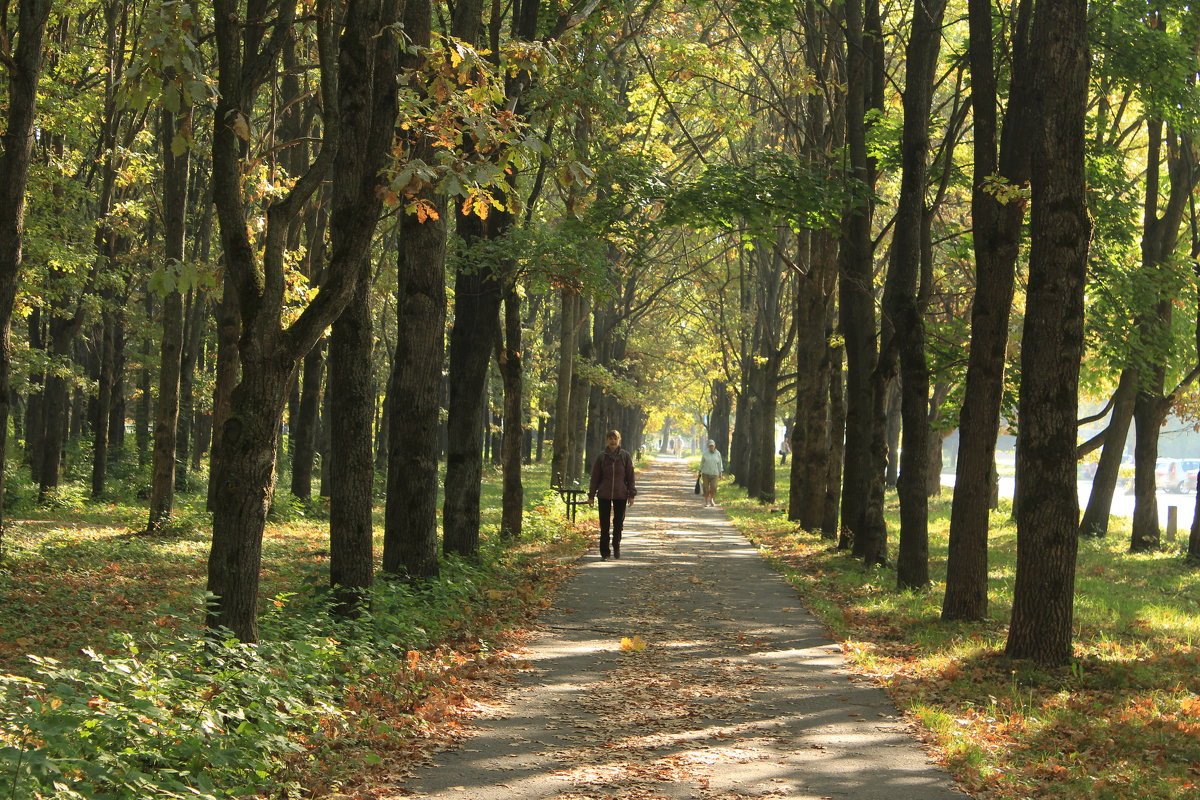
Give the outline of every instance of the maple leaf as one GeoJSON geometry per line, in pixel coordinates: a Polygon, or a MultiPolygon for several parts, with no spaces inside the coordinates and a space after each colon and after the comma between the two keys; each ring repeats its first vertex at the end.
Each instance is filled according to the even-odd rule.
{"type": "Polygon", "coordinates": [[[636,635],[631,638],[627,637],[622,637],[620,644],[620,649],[624,651],[632,651],[636,652],[644,650],[647,646],[647,642],[639,635],[636,635]]]}

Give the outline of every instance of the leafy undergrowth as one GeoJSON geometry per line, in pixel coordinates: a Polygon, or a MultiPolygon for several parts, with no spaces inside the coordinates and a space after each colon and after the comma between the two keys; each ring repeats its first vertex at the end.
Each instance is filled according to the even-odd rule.
{"type": "MultiPolygon", "coordinates": [[[[415,586],[399,581],[377,581],[368,612],[352,622],[329,615],[323,586],[327,580],[328,533],[321,523],[296,519],[269,527],[264,540],[263,609],[257,646],[207,636],[198,628],[209,538],[197,515],[183,512],[166,536],[142,537],[91,507],[89,522],[27,521],[6,531],[5,567],[0,574],[0,750],[0,799],[286,798],[323,797],[367,781],[380,788],[403,764],[456,735],[473,679],[505,670],[513,659],[507,649],[569,571],[587,536],[564,521],[561,504],[548,500],[528,511],[521,541],[505,542],[486,527],[479,561],[445,560],[440,578],[415,586]]],[[[112,508],[113,518],[136,518],[128,507],[112,508]]]]}
{"type": "MultiPolygon", "coordinates": [[[[945,576],[949,500],[931,502],[930,562],[933,585],[928,592],[897,591],[894,570],[868,567],[833,548],[834,543],[786,521],[785,507],[764,508],[742,500],[726,504],[736,523],[773,561],[837,638],[856,669],[888,690],[901,709],[917,721],[941,760],[975,798],[1085,798],[1110,800],[1200,797],[1200,572],[1189,568],[1178,552],[1135,555],[1127,554],[1128,530],[1115,522],[1107,540],[1081,540],[1078,562],[1075,613],[1075,662],[1067,669],[1049,670],[1003,657],[1015,566],[1015,531],[1007,508],[993,515],[989,551],[989,620],[981,623],[942,623],[940,615],[945,576]]],[[[891,556],[894,562],[897,506],[890,502],[891,556]]]]}

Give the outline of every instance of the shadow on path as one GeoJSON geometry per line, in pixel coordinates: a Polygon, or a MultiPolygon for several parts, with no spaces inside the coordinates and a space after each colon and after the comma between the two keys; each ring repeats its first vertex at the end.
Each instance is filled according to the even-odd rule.
{"type": "Polygon", "coordinates": [[[460,748],[439,754],[408,781],[404,796],[482,800],[549,800],[694,798],[698,800],[854,798],[860,800],[963,800],[947,774],[931,764],[882,691],[850,682],[839,651],[788,585],[732,526],[721,508],[704,509],[684,462],[667,457],[639,474],[639,495],[627,518],[621,560],[601,561],[593,548],[530,644],[529,665],[501,716],[479,721],[478,733],[460,748]],[[641,651],[620,650],[621,638],[638,636],[647,643],[641,651]]]}

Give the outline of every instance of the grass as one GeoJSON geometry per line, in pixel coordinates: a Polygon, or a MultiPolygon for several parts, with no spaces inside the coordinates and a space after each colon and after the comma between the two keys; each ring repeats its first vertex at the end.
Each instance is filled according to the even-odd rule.
{"type": "MultiPolygon", "coordinates": [[[[1068,668],[1052,671],[1002,657],[1014,580],[1016,532],[1007,504],[992,514],[989,553],[989,619],[980,623],[941,623],[940,606],[944,590],[950,495],[930,500],[930,565],[934,585],[926,592],[897,591],[893,569],[868,567],[831,547],[832,543],[786,521],[787,471],[777,472],[779,504],[768,509],[724,491],[725,507],[737,524],[783,573],[838,639],[857,670],[882,686],[921,727],[940,759],[975,798],[1040,798],[1106,800],[1200,797],[1200,571],[1188,567],[1179,551],[1134,555],[1127,553],[1128,522],[1114,519],[1106,540],[1080,540],[1075,603],[1075,662],[1068,668]]],[[[893,492],[887,500],[891,554],[894,562],[899,509],[893,492]]]]}
{"type": "MultiPolygon", "coordinates": [[[[129,493],[98,503],[86,501],[80,484],[70,483],[44,507],[29,502],[29,486],[9,486],[16,501],[0,574],[0,800],[20,798],[261,798],[323,797],[366,782],[385,785],[384,772],[453,733],[466,684],[509,663],[504,649],[570,570],[570,562],[587,546],[584,528],[567,524],[562,503],[548,493],[546,468],[533,467],[525,473],[525,532],[515,543],[499,536],[500,476],[485,468],[481,556],[477,563],[447,560],[440,579],[418,586],[380,580],[372,597],[372,611],[356,622],[342,621],[327,614],[328,534],[319,502],[305,508],[280,498],[264,536],[259,645],[251,648],[206,637],[200,627],[210,534],[202,495],[184,495],[164,536],[139,536],[147,509],[129,493]]],[[[381,554],[383,525],[377,512],[375,553],[381,554]]]]}

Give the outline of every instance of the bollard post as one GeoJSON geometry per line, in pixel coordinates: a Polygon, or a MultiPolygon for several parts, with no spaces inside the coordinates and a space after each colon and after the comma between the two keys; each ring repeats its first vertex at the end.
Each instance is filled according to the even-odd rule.
{"type": "Polygon", "coordinates": [[[1167,525],[1165,535],[1164,546],[1173,546],[1176,540],[1178,517],[1178,507],[1170,504],[1167,508],[1167,525]]]}

